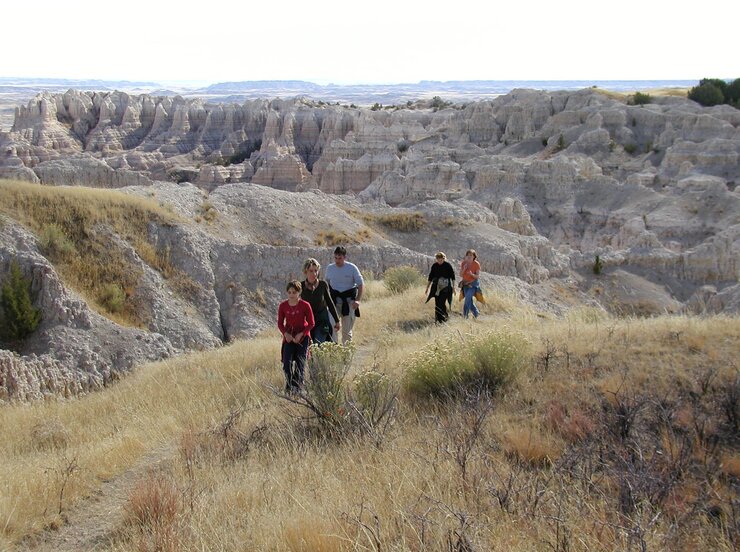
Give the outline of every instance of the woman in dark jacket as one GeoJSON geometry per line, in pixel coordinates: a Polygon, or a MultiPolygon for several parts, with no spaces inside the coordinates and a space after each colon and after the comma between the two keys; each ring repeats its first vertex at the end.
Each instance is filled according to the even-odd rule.
{"type": "Polygon", "coordinates": [[[435,300],[435,319],[437,323],[445,323],[448,319],[447,303],[451,305],[453,294],[455,277],[455,273],[453,267],[446,259],[446,255],[442,252],[438,252],[435,256],[435,261],[430,270],[425,294],[427,294],[427,303],[433,296],[435,300]]]}
{"type": "Polygon", "coordinates": [[[301,298],[311,305],[315,321],[315,325],[311,333],[312,343],[319,344],[332,340],[332,324],[329,318],[330,313],[334,321],[334,331],[340,330],[340,318],[330,294],[329,286],[326,281],[319,279],[320,264],[316,259],[310,258],[305,261],[303,268],[305,279],[302,284],[301,298]]]}

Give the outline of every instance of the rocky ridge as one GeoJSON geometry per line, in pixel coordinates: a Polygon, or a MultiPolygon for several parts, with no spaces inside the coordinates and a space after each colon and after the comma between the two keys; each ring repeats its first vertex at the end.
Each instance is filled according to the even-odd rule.
{"type": "Polygon", "coordinates": [[[123,328],[92,310],[59,280],[52,264],[40,252],[36,238],[8,217],[0,227],[0,275],[16,257],[31,280],[44,314],[43,326],[20,353],[0,353],[0,397],[36,398],[46,393],[76,394],[103,384],[135,364],[252,335],[270,324],[285,279],[298,274],[300,259],[313,255],[328,264],[333,240],[349,242],[353,260],[370,274],[398,264],[413,264],[425,273],[436,249],[457,260],[472,245],[480,253],[487,286],[555,312],[586,301],[623,313],[739,311],[740,193],[735,189],[740,172],[740,111],[724,105],[707,109],[681,98],[656,98],[654,103],[636,107],[592,89],[577,92],[519,90],[492,100],[437,109],[424,102],[377,111],[301,100],[251,100],[242,104],[219,105],[176,97],[132,96],[121,92],[42,94],[17,111],[12,131],[0,134],[0,177],[57,185],[106,187],[155,199],[192,222],[169,226],[150,225],[149,240],[158,251],[165,251],[191,287],[185,295],[115,234],[109,237],[142,272],[136,294],[151,307],[146,329],[123,328]],[[416,231],[397,230],[381,223],[389,215],[419,216],[424,224],[416,231]],[[604,275],[597,277],[591,272],[596,254],[603,261],[604,275]]]}

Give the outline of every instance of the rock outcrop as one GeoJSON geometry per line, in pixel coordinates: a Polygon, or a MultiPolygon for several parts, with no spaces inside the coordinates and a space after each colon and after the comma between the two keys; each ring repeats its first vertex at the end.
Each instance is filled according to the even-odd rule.
{"type": "Polygon", "coordinates": [[[179,214],[184,221],[174,225],[150,224],[148,241],[156,251],[166,253],[179,279],[176,283],[148,265],[122,237],[112,233],[107,238],[140,273],[136,293],[148,306],[145,328],[123,328],[93,311],[62,283],[50,262],[40,254],[34,236],[11,219],[0,229],[0,275],[13,257],[33,279],[45,324],[23,352],[0,354],[0,385],[6,396],[30,398],[49,393],[74,394],[101,385],[133,364],[252,335],[270,324],[286,278],[299,276],[300,259],[313,255],[328,263],[333,242],[347,243],[362,269],[378,274],[397,264],[411,264],[425,272],[435,251],[443,250],[454,260],[473,246],[481,256],[486,282],[545,308],[558,309],[555,280],[616,312],[646,314],[657,312],[738,312],[740,264],[740,110],[727,106],[706,108],[682,98],[655,98],[653,103],[637,107],[590,89],[577,92],[515,91],[495,99],[435,110],[421,103],[371,110],[301,99],[222,104],[172,97],[69,91],[64,94],[42,94],[17,111],[12,131],[0,134],[0,177],[47,184],[104,187],[153,198],[179,214]],[[420,227],[411,230],[382,224],[392,216],[420,217],[420,227]],[[592,276],[596,254],[604,265],[602,278],[592,276]]]}

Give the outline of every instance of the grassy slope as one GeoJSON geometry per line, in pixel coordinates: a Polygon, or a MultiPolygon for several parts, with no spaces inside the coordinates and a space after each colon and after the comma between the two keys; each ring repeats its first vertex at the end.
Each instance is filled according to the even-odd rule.
{"type": "Polygon", "coordinates": [[[116,309],[118,322],[133,324],[143,323],[136,313],[144,309],[130,297],[134,294],[139,274],[137,268],[131,265],[125,253],[111,241],[108,232],[112,232],[128,242],[145,262],[165,273],[169,269],[167,260],[148,243],[147,229],[148,223],[175,224],[179,218],[153,201],[109,190],[80,187],[53,187],[0,179],[0,211],[20,223],[39,237],[43,252],[50,258],[66,283],[85,297],[89,304],[104,314],[111,316],[105,298],[107,286],[116,286],[128,296],[127,302],[116,309]]]}
{"type": "MultiPolygon", "coordinates": [[[[380,283],[372,282],[357,331],[359,350],[354,371],[373,365],[400,381],[411,358],[430,341],[503,327],[525,333],[535,348],[529,368],[513,387],[495,399],[490,412],[482,402],[472,411],[461,406],[420,402],[402,394],[397,421],[378,447],[363,438],[339,442],[318,438],[295,409],[269,392],[268,385],[281,385],[276,334],[143,367],[112,387],[76,400],[3,406],[0,416],[0,546],[63,521],[57,510],[65,466],[78,465],[63,492],[62,511],[96,490],[101,480],[119,475],[149,451],[173,442],[176,450],[163,474],[153,475],[130,499],[129,509],[151,500],[152,487],[172,497],[171,515],[154,524],[143,521],[124,524],[111,546],[116,550],[244,550],[439,549],[468,543],[478,549],[540,550],[567,544],[573,549],[608,550],[625,547],[638,529],[648,547],[732,549],[727,524],[740,470],[737,443],[723,437],[713,449],[691,432],[701,418],[698,404],[679,400],[682,388],[696,394],[710,369],[717,369],[707,389],[725,389],[737,376],[736,358],[740,321],[736,318],[660,318],[640,320],[614,320],[589,310],[577,311],[561,321],[518,307],[514,301],[496,301],[485,320],[467,324],[457,317],[444,329],[422,324],[434,315],[420,288],[411,291],[403,301],[384,295],[380,283]],[[639,501],[635,509],[619,514],[620,481],[631,476],[618,471],[597,470],[579,479],[561,467],[612,439],[600,428],[619,405],[628,406],[650,397],[634,428],[646,426],[639,453],[658,459],[649,442],[648,406],[659,400],[675,399],[673,431],[663,431],[666,452],[678,446],[681,426],[691,438],[684,453],[691,459],[669,497],[661,502],[662,514],[651,525],[652,511],[639,501]],[[719,507],[724,525],[698,512],[719,507]],[[485,412],[478,434],[472,431],[476,412],[485,412]]],[[[722,436],[722,412],[706,416],[707,430],[722,436]]]]}

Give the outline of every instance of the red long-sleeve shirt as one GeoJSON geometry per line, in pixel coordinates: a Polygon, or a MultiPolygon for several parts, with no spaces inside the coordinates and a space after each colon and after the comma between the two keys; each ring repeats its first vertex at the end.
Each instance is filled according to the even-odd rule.
{"type": "Polygon", "coordinates": [[[280,303],[278,310],[278,327],[281,334],[288,333],[293,336],[301,332],[307,335],[313,328],[315,324],[313,313],[310,304],[304,300],[300,299],[295,306],[291,306],[287,300],[280,303]]]}

